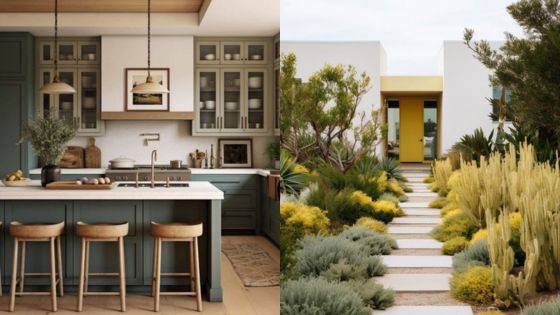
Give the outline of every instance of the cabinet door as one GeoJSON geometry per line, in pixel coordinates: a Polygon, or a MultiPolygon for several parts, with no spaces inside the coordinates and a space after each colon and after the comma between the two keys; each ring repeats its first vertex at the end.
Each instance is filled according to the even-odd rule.
{"type": "MultiPolygon", "coordinates": [[[[37,104],[38,106],[37,111],[38,115],[45,117],[56,111],[55,100],[55,95],[49,94],[44,94],[37,92],[37,96],[38,100],[37,104]]],[[[39,74],[37,78],[37,89],[44,85],[52,82],[54,74],[54,70],[50,69],[40,69],[39,74]]]]}
{"type": "Polygon", "coordinates": [[[80,41],[77,43],[77,47],[78,53],[77,51],[78,64],[100,64],[100,45],[98,41],[80,41]]]}
{"type": "Polygon", "coordinates": [[[244,129],[251,132],[267,132],[267,115],[269,104],[267,104],[267,69],[251,69],[245,71],[245,80],[247,83],[247,87],[245,90],[246,107],[244,113],[244,129]]]}
{"type": "Polygon", "coordinates": [[[54,49],[54,42],[52,41],[41,41],[38,46],[38,50],[39,64],[44,65],[54,64],[54,57],[55,56],[54,49]]]}
{"type": "Polygon", "coordinates": [[[220,72],[216,69],[196,69],[196,100],[195,105],[196,111],[195,129],[199,132],[215,132],[219,131],[220,108],[218,88],[220,72]]]}
{"type": "Polygon", "coordinates": [[[228,69],[226,70],[222,70],[221,81],[221,88],[222,94],[221,98],[222,108],[221,113],[222,111],[220,126],[222,131],[233,132],[243,132],[243,127],[242,123],[244,103],[243,102],[242,91],[244,91],[243,70],[239,69],[228,69]]]}
{"type": "MultiPolygon", "coordinates": [[[[55,96],[55,104],[56,112],[59,118],[77,127],[77,119],[78,114],[77,107],[77,94],[59,94],[55,96]]],[[[76,70],[67,69],[57,71],[60,80],[68,84],[76,89],[77,85],[76,84],[76,70]]]]}
{"type": "Polygon", "coordinates": [[[219,64],[220,60],[220,53],[219,49],[220,45],[219,42],[197,42],[196,45],[196,54],[195,52],[196,63],[201,64],[219,64]]]}
{"type": "Polygon", "coordinates": [[[78,135],[99,135],[102,131],[102,123],[100,119],[100,77],[98,69],[93,68],[91,69],[82,69],[78,70],[78,80],[79,86],[78,93],[78,114],[76,117],[76,122],[78,126],[78,135]]]}
{"type": "Polygon", "coordinates": [[[244,52],[245,50],[245,64],[268,64],[268,48],[267,42],[263,41],[258,41],[256,42],[246,42],[244,52]]]}
{"type": "Polygon", "coordinates": [[[76,64],[77,62],[77,47],[76,42],[70,41],[61,41],[59,42],[58,43],[58,50],[57,48],[58,56],[58,64],[76,64]]]}
{"type": "Polygon", "coordinates": [[[221,42],[221,64],[243,64],[245,59],[246,59],[243,50],[244,46],[243,42],[221,42]]]}

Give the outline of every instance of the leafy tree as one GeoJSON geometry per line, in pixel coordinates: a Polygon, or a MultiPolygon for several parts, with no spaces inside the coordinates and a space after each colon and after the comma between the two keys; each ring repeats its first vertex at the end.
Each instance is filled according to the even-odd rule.
{"type": "MultiPolygon", "coordinates": [[[[506,32],[506,40],[504,45],[498,50],[493,49],[487,40],[473,41],[474,30],[470,29],[465,30],[464,39],[467,46],[475,53],[475,57],[492,71],[490,79],[493,85],[500,84],[511,91],[511,98],[507,105],[514,123],[530,142],[548,152],[538,152],[539,158],[544,159],[555,155],[550,153],[558,149],[560,142],[560,63],[560,0],[520,0],[506,7],[509,13],[523,29],[525,34],[523,39],[506,32]]],[[[499,111],[505,118],[505,107],[499,111]]],[[[503,132],[503,123],[501,128],[503,132]]]]}
{"type": "Polygon", "coordinates": [[[295,159],[315,166],[325,163],[333,165],[343,171],[347,170],[362,157],[370,154],[375,151],[375,146],[381,141],[386,129],[380,120],[379,111],[372,111],[371,120],[367,120],[364,112],[358,112],[358,107],[363,97],[370,89],[370,77],[365,73],[358,75],[356,71],[352,66],[332,65],[326,65],[312,75],[306,83],[296,77],[296,56],[291,53],[282,57],[281,78],[280,86],[281,92],[281,118],[280,122],[282,133],[282,145],[295,159]]]}

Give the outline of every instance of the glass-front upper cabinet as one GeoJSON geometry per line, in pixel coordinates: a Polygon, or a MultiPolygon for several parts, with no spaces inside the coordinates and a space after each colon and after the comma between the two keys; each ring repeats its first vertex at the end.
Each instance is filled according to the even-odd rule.
{"type": "MultiPolygon", "coordinates": [[[[55,96],[51,94],[47,94],[37,93],[38,97],[38,113],[44,117],[46,117],[52,113],[50,112],[57,111],[54,107],[54,100],[55,96]]],[[[53,76],[54,71],[50,69],[40,69],[37,79],[37,86],[40,87],[51,82],[52,82],[53,76]]]]}
{"type": "Polygon", "coordinates": [[[78,64],[100,64],[100,47],[98,42],[94,41],[78,41],[77,46],[78,64]]]}
{"type": "Polygon", "coordinates": [[[232,131],[241,131],[243,128],[242,94],[243,86],[242,78],[243,70],[237,69],[229,69],[227,70],[222,70],[222,78],[221,82],[222,86],[222,94],[221,98],[222,104],[222,112],[220,124],[220,129],[232,131]]]}
{"type": "MultiPolygon", "coordinates": [[[[76,94],[58,94],[55,98],[55,104],[56,110],[59,118],[77,127],[78,122],[76,118],[77,108],[77,101],[76,94]]],[[[59,70],[58,74],[60,81],[64,82],[77,89],[76,82],[76,70],[59,70]]]]}
{"type": "Polygon", "coordinates": [[[88,134],[95,134],[101,132],[100,111],[100,75],[98,69],[80,69],[78,72],[78,79],[80,83],[79,90],[77,88],[79,101],[78,114],[76,117],[76,123],[78,126],[78,133],[83,135],[88,134]]]}
{"type": "Polygon", "coordinates": [[[267,86],[266,77],[266,70],[262,69],[252,69],[250,70],[246,70],[245,75],[246,75],[245,80],[247,82],[246,97],[247,103],[244,121],[244,129],[248,129],[254,131],[262,131],[266,130],[265,127],[267,114],[266,109],[269,106],[266,103],[266,98],[265,87],[267,86]]]}
{"type": "Polygon", "coordinates": [[[50,39],[40,40],[38,49],[39,63],[41,65],[52,65],[54,62],[54,57],[58,52],[58,64],[63,65],[71,65],[82,64],[86,65],[91,64],[100,64],[100,42],[97,40],[85,40],[83,41],[66,39],[58,41],[58,48],[56,51],[54,45],[54,40],[50,39]]]}
{"type": "Polygon", "coordinates": [[[219,64],[220,60],[220,50],[219,52],[220,42],[209,42],[205,41],[203,42],[197,42],[196,47],[196,52],[195,54],[196,62],[200,64],[219,64]]]}
{"type": "Polygon", "coordinates": [[[263,41],[257,41],[253,42],[245,42],[245,48],[246,62],[244,63],[251,64],[267,64],[268,60],[267,55],[268,54],[267,47],[267,43],[263,41]]]}
{"type": "Polygon", "coordinates": [[[77,53],[76,42],[72,41],[59,41],[58,44],[58,63],[63,65],[66,64],[76,64],[78,60],[77,55],[77,53]]]}
{"type": "Polygon", "coordinates": [[[243,50],[243,42],[221,42],[221,48],[222,64],[243,64],[245,57],[243,50]]]}
{"type": "Polygon", "coordinates": [[[219,130],[220,116],[218,95],[219,75],[219,70],[213,69],[198,69],[196,73],[197,79],[196,111],[197,118],[196,122],[197,126],[196,127],[199,132],[215,132],[219,130]]]}

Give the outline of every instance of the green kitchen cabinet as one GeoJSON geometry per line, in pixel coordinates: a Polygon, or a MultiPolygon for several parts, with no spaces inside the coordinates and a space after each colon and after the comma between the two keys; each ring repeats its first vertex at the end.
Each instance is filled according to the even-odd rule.
{"type": "MultiPolygon", "coordinates": [[[[12,270],[13,248],[13,239],[10,235],[9,230],[9,222],[16,221],[24,223],[56,223],[64,221],[67,222],[61,240],[61,245],[63,261],[63,270],[64,276],[63,281],[67,284],[73,284],[75,280],[73,267],[73,249],[72,244],[74,236],[72,225],[67,223],[71,222],[72,212],[72,201],[5,201],[5,213],[3,217],[5,222],[4,233],[4,267],[1,272],[4,279],[3,284],[9,284],[11,279],[12,270]]],[[[50,272],[50,264],[48,258],[50,254],[49,242],[28,242],[26,250],[26,272],[33,273],[42,272],[50,272]]],[[[46,285],[50,283],[50,279],[47,275],[40,277],[26,277],[25,281],[26,285],[46,285]]],[[[21,252],[21,242],[20,244],[20,254],[21,252]]]]}
{"type": "Polygon", "coordinates": [[[267,196],[267,177],[261,177],[261,190],[262,194],[261,199],[261,219],[262,233],[267,236],[275,243],[279,246],[280,240],[280,202],[271,198],[267,196]]]}
{"type": "MultiPolygon", "coordinates": [[[[126,281],[128,285],[139,285],[143,283],[143,248],[142,244],[143,240],[143,208],[142,201],[74,201],[74,212],[71,226],[73,234],[77,222],[81,221],[87,223],[116,223],[129,222],[129,230],[128,235],[124,238],[125,258],[125,265],[126,281]]],[[[96,272],[111,273],[118,272],[119,268],[118,253],[118,242],[90,242],[90,272],[96,272]]],[[[75,235],[76,240],[72,243],[73,257],[73,269],[77,279],[79,272],[81,249],[81,239],[75,235]]],[[[99,277],[91,276],[89,282],[92,285],[118,285],[119,281],[118,277],[99,277]]]]}
{"type": "Polygon", "coordinates": [[[27,174],[31,160],[29,144],[17,144],[24,127],[33,115],[33,109],[34,91],[33,86],[34,74],[34,44],[33,37],[28,33],[0,33],[0,93],[1,97],[0,116],[0,126],[2,126],[2,133],[0,137],[0,147],[3,151],[0,155],[0,176],[4,176],[9,173],[21,168],[27,174]]]}
{"type": "Polygon", "coordinates": [[[259,182],[259,175],[235,174],[213,174],[209,175],[195,174],[191,177],[193,181],[208,181],[224,192],[224,199],[222,203],[222,230],[233,231],[253,231],[260,234],[260,225],[256,223],[260,221],[259,207],[260,209],[259,182]]]}

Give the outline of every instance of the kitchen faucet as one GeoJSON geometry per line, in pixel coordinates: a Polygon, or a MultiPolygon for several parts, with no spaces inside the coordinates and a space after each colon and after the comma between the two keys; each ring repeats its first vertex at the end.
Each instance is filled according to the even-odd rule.
{"type": "Polygon", "coordinates": [[[155,161],[157,161],[157,150],[153,150],[151,154],[151,187],[154,188],[155,188],[155,161]]]}

